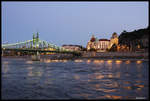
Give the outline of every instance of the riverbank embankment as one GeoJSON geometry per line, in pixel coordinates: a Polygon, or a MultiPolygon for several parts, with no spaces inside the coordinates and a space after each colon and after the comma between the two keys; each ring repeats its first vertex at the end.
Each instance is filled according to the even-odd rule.
{"type": "MultiPolygon", "coordinates": [[[[82,51],[81,56],[75,56],[71,54],[61,54],[61,53],[46,55],[40,55],[40,58],[43,59],[61,59],[59,60],[64,59],[149,59],[149,55],[148,52],[144,53],[128,52],[83,52],[82,51]]],[[[12,58],[10,57],[17,58],[27,58],[31,59],[31,56],[27,55],[23,56],[3,56],[1,57],[5,57],[12,58]]]]}
{"type": "Polygon", "coordinates": [[[135,59],[148,59],[149,55],[148,52],[144,53],[132,52],[83,52],[82,54],[82,58],[95,58],[99,59],[97,58],[104,59],[109,59],[107,58],[112,59],[118,58],[121,59],[127,59],[125,58],[129,59],[127,58],[132,59],[132,58],[135,59]]]}

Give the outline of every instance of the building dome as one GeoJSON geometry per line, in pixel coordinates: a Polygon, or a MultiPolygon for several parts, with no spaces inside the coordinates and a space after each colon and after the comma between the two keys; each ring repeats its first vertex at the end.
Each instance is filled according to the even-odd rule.
{"type": "Polygon", "coordinates": [[[91,36],[93,37],[89,40],[92,42],[96,41],[96,37],[95,39],[94,35],[91,36]]]}
{"type": "Polygon", "coordinates": [[[115,31],[112,35],[112,38],[117,38],[118,36],[116,32],[115,31]]]}

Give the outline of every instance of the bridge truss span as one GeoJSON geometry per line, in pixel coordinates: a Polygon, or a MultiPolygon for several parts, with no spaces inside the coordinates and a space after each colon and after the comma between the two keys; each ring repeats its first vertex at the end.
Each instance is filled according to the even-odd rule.
{"type": "Polygon", "coordinates": [[[21,49],[19,50],[24,49],[29,49],[29,50],[33,49],[37,49],[38,50],[39,49],[53,51],[70,51],[68,50],[67,50],[61,47],[55,45],[44,40],[40,40],[38,34],[38,32],[36,38],[34,34],[33,37],[33,39],[32,40],[28,40],[23,42],[19,42],[10,44],[2,44],[2,49],[18,49],[16,50],[21,49]]]}

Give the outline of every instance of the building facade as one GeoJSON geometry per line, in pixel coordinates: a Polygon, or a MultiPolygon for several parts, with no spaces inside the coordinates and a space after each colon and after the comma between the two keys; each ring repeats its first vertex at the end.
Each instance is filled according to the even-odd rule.
{"type": "Polygon", "coordinates": [[[105,39],[98,39],[94,37],[94,36],[93,34],[90,40],[90,42],[89,40],[86,47],[87,49],[87,51],[92,50],[96,50],[98,52],[105,52],[109,49],[115,44],[116,45],[118,45],[118,37],[117,33],[113,33],[111,38],[109,39],[111,40],[105,39]]]}
{"type": "Polygon", "coordinates": [[[110,42],[110,40],[106,39],[99,39],[98,44],[97,42],[96,47],[97,51],[101,52],[105,52],[109,46],[110,42]]]}
{"type": "Polygon", "coordinates": [[[62,45],[62,49],[63,48],[67,50],[74,51],[81,51],[82,50],[82,46],[78,45],[62,45]]]}

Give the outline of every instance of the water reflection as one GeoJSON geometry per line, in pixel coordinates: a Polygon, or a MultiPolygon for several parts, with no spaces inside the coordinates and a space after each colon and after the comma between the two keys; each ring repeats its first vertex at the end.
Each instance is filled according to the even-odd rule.
{"type": "Polygon", "coordinates": [[[89,99],[89,98],[91,95],[92,94],[82,93],[79,95],[85,98],[83,99],[89,99]]]}
{"type": "Polygon", "coordinates": [[[87,62],[88,64],[92,61],[88,59],[87,62]]]}
{"type": "Polygon", "coordinates": [[[53,62],[60,62],[62,60],[50,60],[53,62]]]}
{"type": "Polygon", "coordinates": [[[28,72],[27,76],[31,77],[29,76],[35,76],[39,77],[42,76],[43,73],[43,69],[37,67],[36,69],[34,68],[33,70],[33,67],[27,67],[28,72]]]}
{"type": "Polygon", "coordinates": [[[104,60],[100,60],[100,63],[104,63],[104,60]]]}
{"type": "Polygon", "coordinates": [[[77,80],[81,79],[80,78],[80,76],[78,75],[74,75],[74,78],[77,80]]]}
{"type": "Polygon", "coordinates": [[[113,78],[113,75],[112,74],[108,74],[107,77],[109,78],[113,78]]]}
{"type": "Polygon", "coordinates": [[[142,75],[141,74],[141,72],[143,68],[142,69],[143,66],[142,61],[136,61],[136,65],[138,73],[140,74],[137,76],[141,77],[139,75],[142,75]]]}
{"type": "Polygon", "coordinates": [[[131,86],[124,86],[123,88],[127,90],[131,90],[131,86]]]}
{"type": "Polygon", "coordinates": [[[49,59],[44,59],[45,64],[46,63],[48,63],[53,62],[49,59]]]}
{"type": "Polygon", "coordinates": [[[116,64],[121,64],[123,62],[120,60],[116,60],[116,62],[115,60],[116,64]]]}
{"type": "Polygon", "coordinates": [[[2,68],[2,72],[5,73],[5,77],[7,73],[9,70],[9,68],[8,63],[10,62],[5,62],[4,66],[3,64],[4,68],[2,68]]]}
{"type": "Polygon", "coordinates": [[[130,64],[130,60],[128,60],[124,63],[129,64],[130,64]]]}
{"type": "Polygon", "coordinates": [[[100,73],[95,73],[96,80],[97,79],[103,79],[104,77],[104,75],[100,73]]]}
{"type": "Polygon", "coordinates": [[[62,60],[62,62],[67,62],[69,60],[62,60]]]}
{"type": "Polygon", "coordinates": [[[50,85],[53,84],[53,83],[51,78],[47,78],[44,82],[46,85],[50,85]]]}
{"type": "Polygon", "coordinates": [[[10,62],[7,61],[4,61],[3,64],[6,65],[10,62]]]}
{"type": "Polygon", "coordinates": [[[100,64],[98,63],[101,61],[97,60],[92,61],[96,64],[100,64]]]}
{"type": "Polygon", "coordinates": [[[112,61],[106,61],[106,64],[105,64],[108,69],[111,70],[112,68],[112,61]]]}
{"type": "Polygon", "coordinates": [[[118,87],[118,83],[117,82],[113,82],[111,83],[107,83],[103,85],[107,87],[110,88],[117,88],[118,87]]]}
{"type": "Polygon", "coordinates": [[[121,72],[117,72],[115,77],[118,78],[120,78],[121,72]]]}
{"type": "Polygon", "coordinates": [[[74,60],[74,62],[83,62],[83,60],[77,59],[79,60],[74,60]]]}
{"type": "Polygon", "coordinates": [[[110,64],[112,63],[112,60],[107,60],[107,63],[110,64]]]}
{"type": "Polygon", "coordinates": [[[31,71],[30,71],[28,72],[28,76],[32,76],[30,77],[34,76],[33,72],[31,71]]]}
{"type": "Polygon", "coordinates": [[[41,62],[49,63],[56,62],[67,62],[69,60],[63,59],[64,60],[52,59],[41,59],[41,62]]]}
{"type": "Polygon", "coordinates": [[[47,72],[46,70],[45,76],[50,77],[52,74],[50,70],[48,70],[47,72]]]}
{"type": "MultiPolygon", "coordinates": [[[[93,63],[96,64],[100,64],[104,63],[104,60],[93,60],[93,63]]],[[[111,62],[110,60],[109,63],[111,62]]]]}
{"type": "Polygon", "coordinates": [[[31,77],[34,76],[33,71],[32,72],[33,67],[29,67],[27,68],[29,72],[28,73],[27,75],[30,77],[31,75],[31,77]]]}
{"type": "Polygon", "coordinates": [[[143,85],[138,85],[134,84],[138,87],[143,88],[145,86],[143,85]]]}
{"type": "Polygon", "coordinates": [[[27,64],[32,64],[34,62],[32,61],[26,61],[27,64]]]}
{"type": "Polygon", "coordinates": [[[13,62],[5,61],[1,62],[3,63],[2,69],[3,71],[2,78],[3,78],[5,74],[10,76],[3,81],[4,85],[2,87],[3,96],[7,95],[11,98],[13,98],[13,94],[17,94],[18,90],[22,91],[26,91],[30,90],[34,91],[27,94],[28,93],[24,93],[21,95],[23,99],[27,96],[28,96],[34,99],[35,98],[45,98],[45,94],[48,99],[57,97],[62,98],[66,97],[67,98],[74,98],[97,99],[95,98],[104,99],[122,99],[127,98],[125,99],[135,98],[140,95],[141,96],[147,97],[147,93],[144,89],[148,89],[148,78],[146,73],[148,73],[149,72],[145,72],[148,68],[148,62],[142,62],[141,60],[135,61],[131,63],[131,60],[124,61],[122,60],[102,60],[94,59],[96,60],[88,59],[82,64],[78,64],[78,62],[83,62],[85,61],[80,59],[73,60],[75,61],[69,60],[60,60],[44,59],[39,62],[29,61],[19,60],[19,62],[24,66],[15,65],[14,62],[19,63],[18,62],[17,60],[13,60],[13,62]],[[14,83],[14,88],[10,89],[10,83],[14,83]],[[64,64],[59,62],[68,62],[63,65],[64,64]],[[16,82],[12,82],[12,81],[16,81],[20,81],[20,83],[16,82]],[[39,94],[35,93],[36,91],[40,92],[39,94]],[[24,73],[21,76],[20,73],[24,73]],[[22,77],[26,78],[22,80],[22,77]],[[68,68],[65,67],[67,66],[68,68]],[[118,66],[119,68],[116,67],[118,66]],[[10,71],[9,73],[7,72],[10,71]],[[85,71],[83,72],[80,71],[85,71]],[[62,91],[63,93],[60,92],[62,91]],[[134,93],[131,92],[136,92],[134,93]]]}
{"type": "Polygon", "coordinates": [[[103,92],[108,93],[116,92],[116,89],[110,89],[100,88],[96,90],[103,92]]]}
{"type": "Polygon", "coordinates": [[[128,81],[124,81],[124,85],[125,84],[129,85],[131,83],[128,81]]]}
{"type": "Polygon", "coordinates": [[[103,98],[114,99],[122,99],[122,96],[119,96],[106,94],[103,98]]]}

